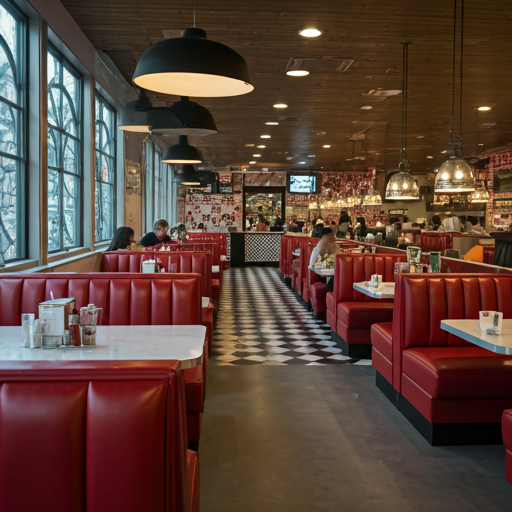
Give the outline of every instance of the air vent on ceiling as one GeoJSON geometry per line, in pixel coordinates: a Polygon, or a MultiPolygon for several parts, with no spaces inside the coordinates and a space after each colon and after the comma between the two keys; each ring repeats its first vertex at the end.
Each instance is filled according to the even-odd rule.
{"type": "Polygon", "coordinates": [[[354,61],[354,60],[335,57],[329,57],[325,56],[323,57],[294,57],[290,59],[284,71],[286,72],[294,70],[305,70],[311,73],[322,73],[343,72],[347,71],[354,61]]]}
{"type": "Polygon", "coordinates": [[[162,32],[165,39],[168,39],[182,37],[184,31],[182,30],[175,29],[171,29],[169,30],[163,30],[162,32]]]}
{"type": "Polygon", "coordinates": [[[401,94],[402,90],[394,90],[374,89],[370,89],[365,91],[362,93],[363,96],[370,95],[378,97],[387,97],[396,95],[401,94]]]}

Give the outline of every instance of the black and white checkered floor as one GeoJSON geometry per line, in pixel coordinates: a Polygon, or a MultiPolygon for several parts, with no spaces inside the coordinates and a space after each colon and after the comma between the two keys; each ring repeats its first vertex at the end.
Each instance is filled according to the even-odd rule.
{"type": "Polygon", "coordinates": [[[213,341],[210,363],[224,365],[253,365],[257,364],[274,365],[311,365],[352,364],[369,365],[372,361],[352,359],[341,354],[341,351],[331,339],[330,328],[325,322],[316,319],[298,300],[293,291],[284,284],[277,268],[261,267],[231,268],[224,272],[221,295],[213,341]]]}

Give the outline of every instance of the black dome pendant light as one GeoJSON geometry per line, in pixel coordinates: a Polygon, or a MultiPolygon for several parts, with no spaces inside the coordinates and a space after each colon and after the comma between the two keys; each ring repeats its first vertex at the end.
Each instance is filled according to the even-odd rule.
{"type": "Polygon", "coordinates": [[[138,62],[133,78],[134,83],[142,88],[160,93],[183,96],[202,97],[223,97],[243,95],[250,92],[254,89],[248,64],[238,52],[221,43],[207,39],[205,30],[195,28],[195,0],[194,2],[194,28],[186,29],[182,37],[167,39],[159,42],[147,49],[138,62]]]}
{"type": "Polygon", "coordinates": [[[174,176],[174,182],[182,185],[189,186],[197,186],[201,185],[198,173],[195,170],[194,165],[183,165],[181,170],[179,168],[174,176]]]}
{"type": "Polygon", "coordinates": [[[187,136],[180,134],[178,143],[168,148],[164,154],[162,160],[163,163],[183,164],[187,164],[202,163],[202,158],[198,149],[188,144],[187,136]]]}

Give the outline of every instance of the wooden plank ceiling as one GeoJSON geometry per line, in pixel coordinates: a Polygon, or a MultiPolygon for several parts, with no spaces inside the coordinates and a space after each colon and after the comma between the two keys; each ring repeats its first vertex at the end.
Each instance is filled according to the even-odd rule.
{"type": "MultiPolygon", "coordinates": [[[[413,173],[425,173],[438,167],[444,160],[450,133],[452,68],[453,3],[446,0],[326,0],[319,2],[300,0],[196,0],[196,26],[206,30],[208,37],[234,48],[246,58],[251,69],[255,90],[247,95],[230,98],[192,98],[212,111],[220,133],[196,141],[207,160],[216,168],[247,165],[253,159],[259,163],[251,169],[322,168],[326,171],[352,171],[374,166],[379,170],[397,168],[401,143],[401,94],[385,97],[369,91],[401,90],[402,76],[402,42],[411,41],[409,52],[409,110],[408,139],[409,159],[413,173]],[[283,70],[292,57],[337,57],[355,60],[346,72],[311,72],[308,77],[288,77],[283,70]],[[324,33],[314,40],[302,37],[297,32],[312,25],[324,33]],[[272,107],[277,102],[287,103],[288,108],[281,111],[272,107]],[[265,126],[264,121],[279,121],[279,126],[265,126]],[[264,144],[266,148],[258,149],[247,144],[264,144]],[[272,139],[260,139],[262,134],[270,134],[272,139]],[[372,110],[360,110],[368,104],[372,110]]],[[[512,3],[508,0],[466,0],[464,31],[463,134],[466,156],[512,143],[512,3]],[[477,112],[476,106],[492,106],[490,112],[477,112]]],[[[130,83],[136,63],[146,48],[164,38],[163,30],[183,30],[193,24],[192,0],[87,0],[62,0],[64,5],[97,49],[107,53],[130,83]]],[[[150,93],[152,100],[169,104],[178,98],[150,93]]],[[[177,139],[169,137],[169,145],[177,139]]]]}

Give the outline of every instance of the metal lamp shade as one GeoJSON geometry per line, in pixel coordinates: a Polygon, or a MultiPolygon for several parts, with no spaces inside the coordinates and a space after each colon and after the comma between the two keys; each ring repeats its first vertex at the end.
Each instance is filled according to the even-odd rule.
{"type": "Polygon", "coordinates": [[[162,162],[166,163],[181,164],[187,164],[202,163],[202,158],[198,149],[188,144],[187,136],[180,135],[178,144],[169,147],[163,155],[162,162]]]}
{"type": "Polygon", "coordinates": [[[190,135],[200,137],[206,136],[217,133],[218,129],[214,119],[210,111],[205,107],[193,101],[190,101],[188,97],[183,97],[178,101],[174,102],[170,109],[175,116],[181,121],[183,127],[172,132],[181,135],[190,135]]]}
{"type": "Polygon", "coordinates": [[[490,196],[489,192],[485,187],[483,184],[478,184],[474,192],[472,192],[469,196],[469,202],[474,203],[486,203],[490,202],[490,196]]]}
{"type": "Polygon", "coordinates": [[[473,192],[475,189],[475,182],[470,165],[462,158],[455,156],[451,156],[448,160],[443,163],[436,174],[435,187],[435,193],[452,193],[473,192]]]}
{"type": "Polygon", "coordinates": [[[192,165],[184,165],[181,171],[177,171],[174,177],[174,182],[182,185],[193,186],[197,186],[201,185],[198,175],[192,165]]]}
{"type": "Polygon", "coordinates": [[[420,197],[418,184],[414,177],[407,172],[402,171],[393,175],[389,180],[386,188],[385,199],[388,200],[395,200],[399,201],[406,200],[419,200],[420,197]]]}
{"type": "Polygon", "coordinates": [[[150,126],[147,117],[147,112],[136,110],[139,105],[139,100],[135,100],[127,103],[121,110],[121,121],[119,127],[123,131],[143,133],[150,133],[150,126]]]}
{"type": "Polygon", "coordinates": [[[163,40],[150,47],[143,55],[137,64],[133,79],[136,85],[145,89],[165,94],[172,94],[181,96],[204,97],[222,97],[243,95],[250,92],[254,89],[248,65],[244,58],[238,53],[224,44],[207,39],[205,31],[200,29],[190,28],[184,31],[183,37],[163,40]]]}

